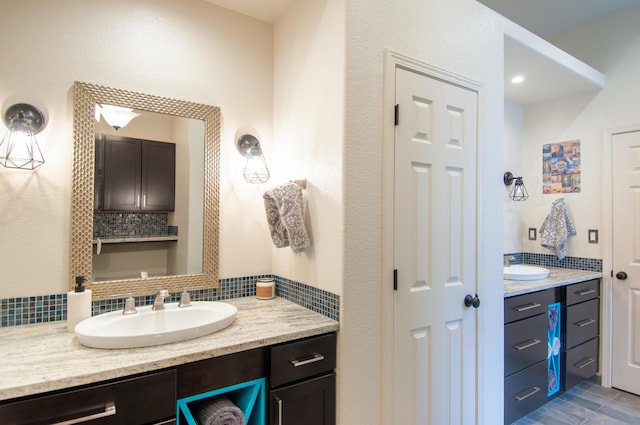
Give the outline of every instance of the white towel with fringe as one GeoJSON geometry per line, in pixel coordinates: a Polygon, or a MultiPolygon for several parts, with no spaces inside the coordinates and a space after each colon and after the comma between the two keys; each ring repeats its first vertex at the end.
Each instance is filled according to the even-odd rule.
{"type": "Polygon", "coordinates": [[[555,252],[559,261],[569,255],[568,237],[576,234],[575,226],[569,215],[563,198],[558,198],[553,204],[550,212],[546,218],[540,229],[541,237],[541,245],[555,252]]]}
{"type": "Polygon", "coordinates": [[[292,182],[271,189],[264,193],[263,197],[267,219],[273,243],[277,248],[290,246],[294,253],[298,254],[307,250],[311,247],[311,241],[304,222],[304,203],[302,191],[302,186],[292,182]]]}

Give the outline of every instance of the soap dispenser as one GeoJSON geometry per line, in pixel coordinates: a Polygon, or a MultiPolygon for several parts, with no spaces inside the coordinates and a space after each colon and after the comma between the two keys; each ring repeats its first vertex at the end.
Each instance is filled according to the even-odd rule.
{"type": "Polygon", "coordinates": [[[76,325],[81,321],[90,317],[91,317],[91,290],[86,289],[84,285],[86,278],[83,276],[76,276],[74,290],[67,293],[67,329],[69,332],[73,332],[76,325]]]}

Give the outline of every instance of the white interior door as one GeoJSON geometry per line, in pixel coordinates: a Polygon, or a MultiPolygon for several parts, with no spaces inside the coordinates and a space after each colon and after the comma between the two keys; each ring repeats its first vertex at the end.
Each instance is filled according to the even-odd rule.
{"type": "Polygon", "coordinates": [[[612,139],[613,183],[613,303],[612,368],[612,386],[636,394],[640,394],[640,131],[613,135],[612,139]]]}
{"type": "Polygon", "coordinates": [[[393,351],[394,425],[420,425],[475,424],[477,403],[476,348],[476,309],[464,306],[465,295],[476,293],[476,196],[477,92],[416,73],[396,68],[396,99],[398,114],[394,146],[395,163],[394,202],[394,268],[397,272],[397,289],[394,293],[394,346],[393,351]]]}

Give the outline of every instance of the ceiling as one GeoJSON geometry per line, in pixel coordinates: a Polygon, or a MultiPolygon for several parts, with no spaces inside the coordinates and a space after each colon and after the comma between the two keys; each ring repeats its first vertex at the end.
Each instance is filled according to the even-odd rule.
{"type": "Polygon", "coordinates": [[[294,0],[204,0],[207,2],[262,20],[271,23],[275,23],[278,19],[290,5],[294,0]]]}
{"type": "MultiPolygon", "coordinates": [[[[566,67],[507,37],[505,41],[505,95],[506,99],[524,106],[598,89],[592,82],[579,76],[566,67]],[[510,80],[515,74],[525,74],[527,79],[523,84],[513,85],[510,80]]],[[[547,41],[555,35],[576,26],[605,16],[628,6],[640,3],[640,0],[478,0],[517,24],[547,41]]]]}
{"type": "MultiPolygon", "coordinates": [[[[526,106],[561,97],[598,89],[592,82],[579,76],[563,65],[507,37],[505,41],[505,99],[526,106]],[[527,79],[524,83],[516,86],[510,82],[512,76],[518,73],[525,74],[527,79]]],[[[556,34],[576,26],[605,16],[628,6],[640,3],[640,0],[477,0],[542,39],[548,40],[556,34]]],[[[274,24],[295,0],[203,0],[210,3],[274,24]]]]}
{"type": "Polygon", "coordinates": [[[640,3],[640,0],[477,0],[482,3],[537,35],[545,39],[557,33],[578,25],[607,15],[628,6],[640,3]]]}

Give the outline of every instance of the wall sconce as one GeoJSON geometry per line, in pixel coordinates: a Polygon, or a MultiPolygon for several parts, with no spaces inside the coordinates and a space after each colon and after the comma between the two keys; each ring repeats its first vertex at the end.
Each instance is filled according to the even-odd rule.
{"type": "Polygon", "coordinates": [[[42,153],[35,137],[45,126],[45,122],[44,117],[41,111],[32,105],[20,103],[10,106],[5,112],[3,116],[4,123],[7,127],[7,131],[0,142],[0,162],[4,167],[9,168],[28,169],[33,170],[45,162],[42,153]]]}
{"type": "Polygon", "coordinates": [[[96,121],[100,121],[100,114],[104,118],[107,123],[117,131],[130,123],[130,121],[139,116],[139,113],[133,112],[133,108],[129,108],[105,104],[100,105],[96,103],[95,110],[95,115],[96,121]]]}
{"type": "Polygon", "coordinates": [[[525,186],[523,182],[522,177],[514,177],[511,172],[506,172],[503,177],[503,181],[505,185],[510,186],[511,184],[515,184],[509,194],[509,198],[515,201],[522,201],[526,200],[529,196],[525,186]]]}
{"type": "Polygon", "coordinates": [[[248,183],[259,184],[267,182],[270,176],[269,171],[258,140],[254,135],[246,134],[239,137],[236,144],[237,149],[243,156],[247,158],[247,161],[243,171],[243,176],[248,183]]]}

